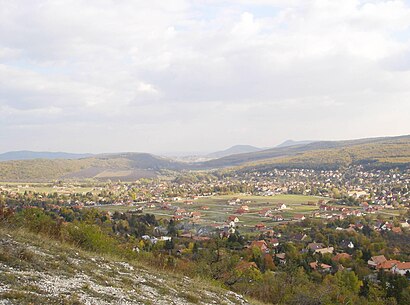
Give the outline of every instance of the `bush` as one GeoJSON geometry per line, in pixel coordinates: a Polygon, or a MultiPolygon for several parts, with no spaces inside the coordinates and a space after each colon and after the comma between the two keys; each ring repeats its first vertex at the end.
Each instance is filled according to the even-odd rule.
{"type": "Polygon", "coordinates": [[[99,226],[95,225],[88,224],[81,222],[74,222],[69,224],[65,227],[64,234],[64,239],[84,249],[104,253],[115,253],[119,245],[117,241],[103,232],[99,226]]]}
{"type": "Polygon", "coordinates": [[[30,209],[25,209],[19,213],[15,215],[15,219],[14,224],[20,227],[24,227],[35,233],[42,233],[47,235],[51,237],[61,237],[61,222],[57,221],[47,214],[42,210],[37,208],[28,208],[30,209]]]}

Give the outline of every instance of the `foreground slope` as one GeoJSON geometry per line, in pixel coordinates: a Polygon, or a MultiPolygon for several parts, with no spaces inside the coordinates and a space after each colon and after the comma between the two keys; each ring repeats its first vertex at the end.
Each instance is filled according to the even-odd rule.
{"type": "Polygon", "coordinates": [[[147,304],[230,304],[249,304],[243,297],[235,293],[215,287],[201,281],[173,274],[157,271],[145,266],[83,251],[68,245],[59,243],[31,233],[0,229],[0,304],[147,304]]]}

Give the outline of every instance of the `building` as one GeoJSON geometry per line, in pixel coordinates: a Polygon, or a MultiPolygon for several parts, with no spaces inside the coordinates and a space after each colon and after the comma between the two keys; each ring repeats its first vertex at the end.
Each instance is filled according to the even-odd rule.
{"type": "Polygon", "coordinates": [[[383,263],[387,261],[387,260],[384,255],[380,255],[378,256],[374,256],[369,260],[368,261],[368,266],[371,268],[376,269],[378,265],[383,263]]]}
{"type": "Polygon", "coordinates": [[[323,263],[319,263],[316,261],[317,262],[312,262],[308,265],[314,270],[325,272],[330,272],[331,270],[331,266],[323,263]]]}
{"type": "Polygon", "coordinates": [[[404,275],[409,274],[410,276],[410,262],[399,262],[393,266],[391,270],[392,270],[393,273],[404,275]]]}
{"type": "Polygon", "coordinates": [[[257,241],[252,241],[251,246],[251,248],[256,247],[260,249],[262,253],[269,253],[269,249],[267,243],[263,240],[259,240],[257,241]]]}

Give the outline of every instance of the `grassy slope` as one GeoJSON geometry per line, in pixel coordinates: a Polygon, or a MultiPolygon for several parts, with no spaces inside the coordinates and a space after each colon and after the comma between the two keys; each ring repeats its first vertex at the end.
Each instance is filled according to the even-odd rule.
{"type": "Polygon", "coordinates": [[[234,293],[209,284],[199,279],[192,279],[172,273],[162,272],[133,261],[124,262],[114,257],[103,256],[81,250],[70,245],[60,243],[53,240],[24,231],[12,231],[0,227],[0,304],[128,304],[170,304],[170,300],[175,304],[243,304],[250,304],[242,297],[234,293]]]}
{"type": "Polygon", "coordinates": [[[393,162],[399,164],[410,163],[410,136],[399,136],[401,137],[382,138],[364,139],[345,141],[325,141],[317,142],[305,145],[299,145],[288,147],[283,147],[270,149],[253,153],[234,155],[202,163],[201,166],[210,168],[242,165],[247,164],[253,165],[261,163],[264,164],[277,164],[285,166],[301,165],[315,165],[322,164],[334,166],[345,165],[354,162],[368,161],[372,162],[377,161],[384,164],[392,164],[393,162]]]}
{"type": "Polygon", "coordinates": [[[320,168],[337,168],[341,166],[346,166],[354,164],[359,164],[371,167],[379,168],[402,167],[408,167],[410,164],[410,137],[402,137],[404,138],[387,139],[382,141],[378,141],[370,143],[360,143],[336,148],[324,149],[302,152],[292,156],[288,156],[266,159],[261,161],[249,162],[243,165],[242,168],[246,169],[254,167],[256,168],[289,167],[320,168]]]}

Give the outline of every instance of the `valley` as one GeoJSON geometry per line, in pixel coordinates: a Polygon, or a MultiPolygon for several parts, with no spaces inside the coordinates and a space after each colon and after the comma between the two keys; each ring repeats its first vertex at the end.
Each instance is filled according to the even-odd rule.
{"type": "Polygon", "coordinates": [[[167,304],[164,295],[172,295],[175,304],[206,304],[211,303],[232,304],[300,304],[301,298],[314,302],[338,304],[406,304],[410,295],[408,276],[410,272],[410,178],[408,137],[325,143],[311,143],[235,155],[198,163],[186,163],[146,154],[123,153],[70,160],[51,160],[41,159],[0,162],[3,180],[0,184],[0,227],[2,244],[29,245],[30,253],[17,254],[8,245],[0,251],[0,261],[3,267],[1,294],[3,299],[17,302],[46,301],[52,304],[113,303],[107,299],[108,291],[116,291],[116,303],[139,304],[167,304]],[[75,283],[75,298],[65,296],[69,288],[61,282],[62,274],[51,275],[61,283],[51,290],[44,290],[29,278],[50,273],[51,266],[41,260],[42,256],[52,257],[52,262],[69,271],[64,281],[75,283]],[[109,265],[114,282],[101,282],[99,273],[92,272],[95,264],[109,265]],[[80,259],[82,265],[91,266],[89,272],[81,273],[72,263],[76,249],[85,253],[80,259]],[[55,243],[59,247],[65,247],[70,254],[65,258],[49,252],[58,250],[47,245],[55,243]],[[175,276],[191,287],[181,291],[173,285],[175,276]],[[124,262],[128,269],[139,270],[139,277],[119,267],[117,260],[124,262]],[[22,288],[21,272],[29,277],[23,280],[32,284],[29,290],[22,288]],[[203,281],[207,288],[203,291],[189,281],[203,281]],[[211,285],[221,286],[222,296],[217,298],[211,285]],[[393,290],[382,283],[388,283],[400,288],[393,290]],[[7,179],[17,173],[20,179],[7,179]],[[206,168],[210,163],[216,165],[211,170],[206,168]],[[46,240],[39,249],[38,240],[46,240]],[[32,236],[30,241],[22,236],[32,236]],[[294,284],[282,286],[287,281],[294,284]]]}
{"type": "Polygon", "coordinates": [[[0,11],[0,305],[410,305],[410,0],[361,0],[349,1],[313,0],[207,1],[187,0],[167,1],[3,0],[0,11]]]}

